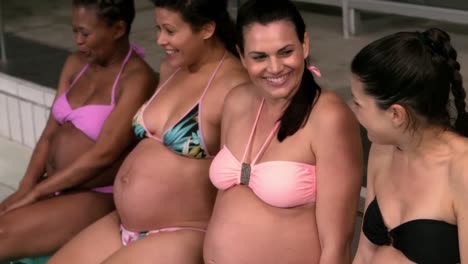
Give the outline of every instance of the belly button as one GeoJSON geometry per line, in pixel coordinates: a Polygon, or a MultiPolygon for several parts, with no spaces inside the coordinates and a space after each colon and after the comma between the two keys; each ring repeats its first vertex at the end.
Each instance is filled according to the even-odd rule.
{"type": "Polygon", "coordinates": [[[121,181],[122,183],[127,184],[129,182],[129,178],[127,177],[123,177],[121,181]]]}

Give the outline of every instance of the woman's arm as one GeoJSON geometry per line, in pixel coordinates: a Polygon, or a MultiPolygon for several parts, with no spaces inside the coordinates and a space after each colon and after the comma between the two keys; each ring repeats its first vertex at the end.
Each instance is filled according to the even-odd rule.
{"type": "MultiPolygon", "coordinates": [[[[50,112],[47,123],[35,147],[30,161],[24,177],[21,183],[34,184],[45,174],[50,140],[59,126],[53,115],[52,110],[50,112]]],[[[67,59],[61,73],[54,101],[68,89],[71,83],[72,78],[78,71],[81,64],[77,54],[71,54],[67,59]]]]}
{"type": "Polygon", "coordinates": [[[22,179],[19,184],[18,189],[12,194],[0,203],[0,213],[2,213],[12,205],[24,197],[32,191],[41,177],[43,177],[46,171],[46,167],[49,148],[50,139],[53,134],[58,126],[57,122],[54,119],[50,113],[49,119],[44,130],[41,135],[34,149],[25,173],[22,179]]]}
{"type": "Polygon", "coordinates": [[[457,225],[458,229],[459,249],[461,260],[460,264],[464,264],[468,263],[468,194],[468,151],[466,151],[462,158],[457,160],[454,170],[454,174],[451,181],[452,185],[451,187],[454,199],[454,208],[456,216],[457,225]]]}
{"type": "MultiPolygon", "coordinates": [[[[31,191],[46,171],[47,160],[50,140],[57,129],[59,125],[53,116],[51,111],[45,127],[34,149],[25,173],[21,181],[20,182],[18,190],[12,195],[3,201],[0,205],[0,211],[2,211],[10,205],[31,191]]],[[[61,94],[67,90],[70,83],[71,77],[80,64],[78,58],[74,53],[67,58],[61,73],[54,102],[61,94]]]]}
{"type": "Polygon", "coordinates": [[[116,161],[124,152],[127,149],[133,138],[131,126],[132,118],[138,109],[148,98],[156,85],[156,75],[149,69],[144,69],[140,68],[126,74],[126,78],[120,80],[120,88],[121,92],[113,110],[106,121],[97,140],[95,145],[63,170],[59,171],[52,177],[43,181],[34,188],[34,191],[38,197],[44,196],[65,189],[70,188],[85,182],[97,175],[116,161]]]}
{"type": "Polygon", "coordinates": [[[228,139],[232,137],[228,134],[231,130],[231,125],[238,123],[238,118],[242,118],[246,114],[249,104],[253,101],[252,95],[247,91],[254,89],[253,85],[248,79],[244,78],[240,78],[240,80],[236,86],[231,88],[230,89],[225,96],[223,101],[221,119],[220,149],[229,141],[228,139]]]}
{"type": "MultiPolygon", "coordinates": [[[[203,99],[205,105],[209,106],[210,111],[204,113],[205,115],[205,120],[210,128],[210,136],[205,143],[206,143],[209,153],[216,154],[225,143],[224,139],[227,131],[226,126],[233,122],[227,120],[231,112],[236,111],[236,107],[242,106],[242,101],[236,101],[230,97],[237,97],[238,92],[232,94],[231,91],[235,90],[249,82],[249,78],[245,70],[237,59],[227,58],[210,87],[209,92],[203,99]]],[[[206,133],[209,131],[205,129],[204,132],[206,133]]]]}
{"type": "Polygon", "coordinates": [[[363,170],[362,149],[358,124],[351,111],[336,95],[329,93],[323,93],[314,109],[312,126],[315,130],[312,146],[312,150],[316,157],[317,191],[316,210],[317,224],[321,246],[321,254],[320,263],[327,264],[343,264],[351,262],[350,246],[354,231],[354,225],[357,214],[363,170]]]}
{"type": "MultiPolygon", "coordinates": [[[[366,211],[368,206],[375,197],[374,186],[374,180],[376,173],[377,168],[380,166],[379,160],[379,156],[381,156],[383,147],[378,145],[372,144],[370,149],[368,163],[366,193],[365,209],[366,211]]],[[[352,264],[370,264],[373,256],[377,248],[377,246],[370,242],[364,234],[361,227],[360,237],[357,251],[352,264]]]]}

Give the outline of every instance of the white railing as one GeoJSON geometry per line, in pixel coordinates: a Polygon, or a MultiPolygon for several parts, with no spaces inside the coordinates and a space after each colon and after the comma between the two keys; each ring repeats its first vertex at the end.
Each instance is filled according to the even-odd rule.
{"type": "Polygon", "coordinates": [[[429,19],[464,24],[468,24],[468,10],[459,10],[452,8],[448,8],[436,7],[425,5],[405,3],[386,0],[299,0],[298,2],[335,6],[341,6],[342,10],[343,28],[343,34],[345,38],[356,33],[357,24],[360,23],[358,11],[364,11],[405,16],[411,17],[429,19]]]}
{"type": "MultiPolygon", "coordinates": [[[[446,8],[415,4],[396,2],[385,0],[342,0],[349,3],[347,9],[343,10],[344,13],[354,13],[358,11],[365,11],[372,12],[405,16],[419,18],[443,21],[462,24],[468,24],[468,10],[459,10],[452,8],[446,8]]],[[[356,34],[356,24],[360,22],[356,20],[356,16],[349,16],[349,27],[343,29],[346,34],[356,34]]]]}
{"type": "Polygon", "coordinates": [[[55,90],[45,87],[1,73],[0,74],[0,136],[4,137],[28,147],[33,148],[42,133],[47,121],[51,105],[54,99],[55,90]]]}

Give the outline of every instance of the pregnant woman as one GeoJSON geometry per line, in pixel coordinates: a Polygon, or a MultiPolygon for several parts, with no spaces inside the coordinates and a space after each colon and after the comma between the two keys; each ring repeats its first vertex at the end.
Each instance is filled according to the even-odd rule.
{"type": "Polygon", "coordinates": [[[140,110],[135,117],[134,124],[135,133],[141,140],[127,158],[119,171],[114,187],[114,194],[117,211],[105,217],[84,231],[54,256],[50,263],[164,263],[179,264],[202,263],[202,247],[216,192],[209,180],[208,172],[212,157],[219,151],[221,114],[226,94],[234,87],[247,81],[248,77],[235,53],[234,42],[232,36],[233,26],[226,9],[227,1],[215,0],[155,0],[157,42],[165,51],[166,57],[161,66],[161,84],[154,95],[140,110]]]}
{"type": "Polygon", "coordinates": [[[155,74],[136,52],[129,42],[130,29],[135,13],[133,0],[108,1],[94,0],[74,0],[72,7],[72,27],[78,50],[69,56],[62,70],[56,95],[47,124],[33,152],[29,165],[17,191],[0,204],[0,262],[6,259],[49,254],[55,251],[81,230],[93,222],[112,211],[114,207],[111,191],[112,184],[124,157],[134,144],[131,128],[132,117],[143,102],[149,98],[156,84],[155,74]]]}

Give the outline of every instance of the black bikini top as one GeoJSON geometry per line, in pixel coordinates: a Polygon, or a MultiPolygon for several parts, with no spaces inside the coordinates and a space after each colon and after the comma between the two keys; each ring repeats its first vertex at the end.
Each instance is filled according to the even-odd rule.
{"type": "Polygon", "coordinates": [[[385,245],[390,245],[400,251],[410,260],[419,264],[451,264],[460,263],[459,245],[458,238],[458,230],[457,226],[440,220],[424,219],[417,219],[406,222],[390,230],[386,227],[376,198],[369,204],[365,213],[363,221],[363,232],[370,241],[375,244],[380,246],[385,245]]]}

